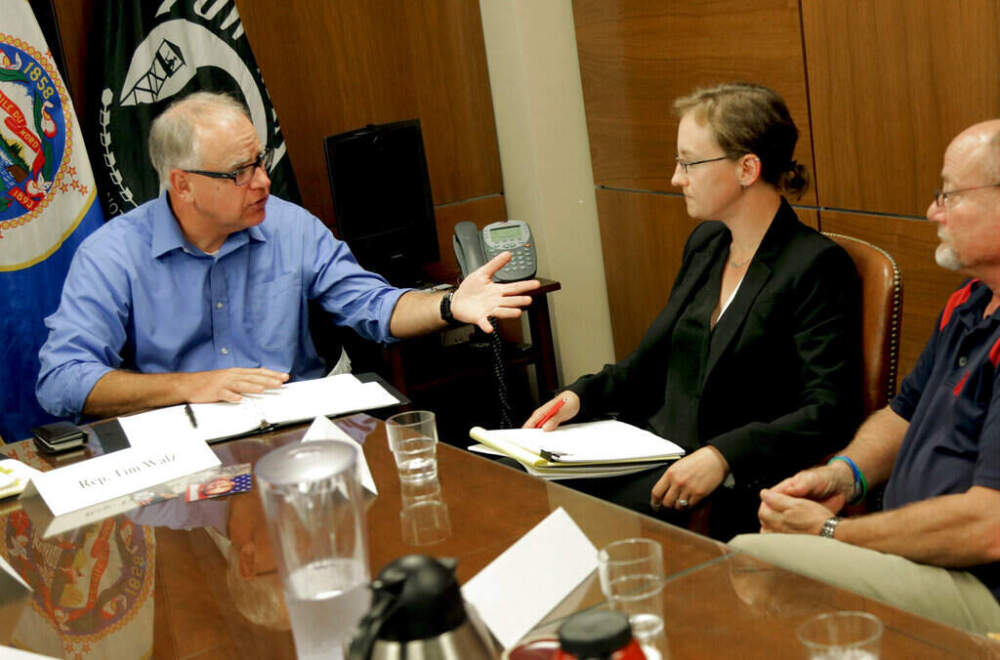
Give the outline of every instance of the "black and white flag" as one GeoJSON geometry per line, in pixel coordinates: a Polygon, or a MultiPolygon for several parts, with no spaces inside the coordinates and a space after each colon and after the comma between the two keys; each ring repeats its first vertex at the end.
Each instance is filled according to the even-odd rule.
{"type": "Polygon", "coordinates": [[[198,90],[231,92],[247,105],[261,143],[275,150],[275,161],[270,171],[274,195],[299,203],[300,196],[278,121],[233,0],[104,0],[97,3],[96,33],[103,35],[103,57],[93,66],[88,97],[91,105],[90,127],[94,152],[92,156],[100,195],[107,217],[119,215],[158,195],[158,179],[148,157],[147,144],[150,124],[172,101],[198,90]]]}

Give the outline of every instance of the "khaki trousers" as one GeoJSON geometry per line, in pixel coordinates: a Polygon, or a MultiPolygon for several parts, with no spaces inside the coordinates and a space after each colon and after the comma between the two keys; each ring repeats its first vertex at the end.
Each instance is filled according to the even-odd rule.
{"type": "Polygon", "coordinates": [[[1000,632],[1000,604],[982,582],[968,572],[920,564],[898,556],[884,553],[817,536],[793,534],[743,534],[732,539],[729,545],[772,564],[857,593],[919,615],[976,633],[1000,632]]]}

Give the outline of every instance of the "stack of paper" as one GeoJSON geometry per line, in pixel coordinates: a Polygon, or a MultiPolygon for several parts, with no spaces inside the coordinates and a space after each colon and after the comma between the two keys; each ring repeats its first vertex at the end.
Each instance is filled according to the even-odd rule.
{"type": "Polygon", "coordinates": [[[609,477],[641,471],[653,466],[678,459],[686,453],[681,447],[652,433],[626,423],[613,420],[566,425],[549,432],[536,429],[488,430],[476,426],[470,430],[470,436],[484,445],[472,445],[469,450],[504,455],[519,461],[530,474],[550,479],[609,477]]]}
{"type": "Polygon", "coordinates": [[[30,480],[42,472],[19,461],[0,455],[0,499],[18,495],[24,491],[30,480]]]}

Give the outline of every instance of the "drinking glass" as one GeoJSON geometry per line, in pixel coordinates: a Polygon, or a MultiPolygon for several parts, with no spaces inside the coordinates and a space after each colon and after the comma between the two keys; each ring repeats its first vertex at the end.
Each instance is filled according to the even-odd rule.
{"type": "Polygon", "coordinates": [[[600,550],[598,556],[598,567],[602,591],[609,601],[612,608],[628,615],[634,636],[643,646],[659,647],[664,636],[664,629],[661,596],[664,576],[661,544],[653,540],[641,538],[631,538],[613,542],[600,550]]]}
{"type": "Polygon", "coordinates": [[[448,506],[443,500],[434,498],[420,498],[407,506],[406,502],[400,512],[400,521],[403,541],[415,546],[432,545],[438,543],[449,537],[452,532],[448,506]]]}
{"type": "Polygon", "coordinates": [[[393,453],[402,487],[404,491],[418,489],[423,484],[437,479],[436,445],[438,441],[435,414],[429,411],[411,411],[393,415],[386,420],[386,429],[389,446],[393,453]]]}
{"type": "Polygon", "coordinates": [[[806,657],[810,660],[877,660],[879,656],[883,625],[877,617],[866,612],[844,611],[818,615],[801,624],[797,630],[797,634],[806,651],[806,657]]]}
{"type": "Polygon", "coordinates": [[[298,658],[342,658],[344,645],[370,604],[368,555],[362,491],[355,470],[359,449],[341,440],[322,440],[307,443],[288,445],[270,452],[257,463],[255,471],[277,566],[282,580],[298,658]]]}
{"type": "Polygon", "coordinates": [[[448,506],[443,497],[441,487],[436,479],[422,484],[415,494],[408,494],[405,488],[401,493],[401,503],[400,520],[402,537],[405,543],[418,546],[435,544],[447,538],[452,532],[448,506]]]}

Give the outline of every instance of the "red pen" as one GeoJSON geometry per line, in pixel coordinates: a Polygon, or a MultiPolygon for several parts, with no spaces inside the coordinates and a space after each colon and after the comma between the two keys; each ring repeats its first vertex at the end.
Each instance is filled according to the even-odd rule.
{"type": "Polygon", "coordinates": [[[535,428],[540,428],[548,421],[562,408],[565,403],[565,399],[559,399],[552,407],[536,425],[535,428]]]}

